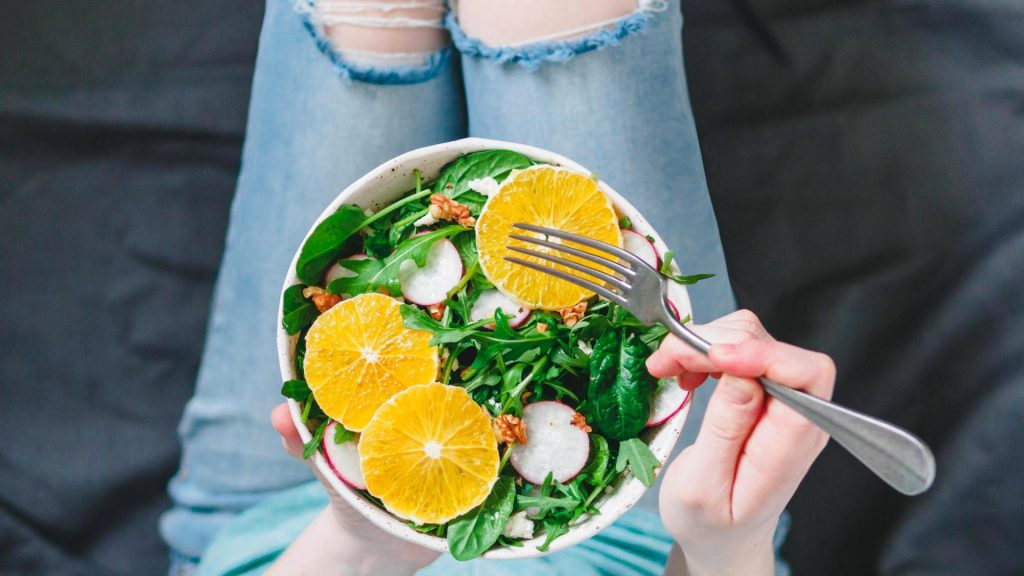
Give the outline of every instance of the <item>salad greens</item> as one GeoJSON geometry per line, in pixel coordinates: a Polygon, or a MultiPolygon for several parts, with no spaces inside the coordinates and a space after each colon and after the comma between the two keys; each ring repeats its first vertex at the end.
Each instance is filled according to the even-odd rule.
{"type": "MultiPolygon", "coordinates": [[[[600,513],[595,504],[628,470],[648,487],[653,484],[659,462],[641,437],[649,418],[656,381],[648,374],[644,362],[668,332],[662,326],[645,327],[621,306],[595,297],[588,300],[581,318],[568,324],[558,312],[534,310],[528,319],[515,327],[499,307],[492,318],[473,321],[472,308],[481,293],[494,287],[480,270],[473,228],[442,222],[416,226],[429,210],[433,193],[443,194],[468,207],[472,217],[478,217],[488,197],[470,188],[469,181],[487,178],[504,179],[511,171],[531,166],[531,159],[508,150],[489,150],[466,155],[447,165],[435,182],[423,183],[417,170],[413,189],[373,214],[356,205],[344,205],[314,228],[300,251],[295,273],[303,283],[283,291],[282,324],[289,335],[296,335],[296,379],[284,383],[281,394],[303,404],[302,419],[315,433],[303,452],[308,459],[319,447],[330,419],[320,410],[302,376],[306,332],[321,311],[303,292],[308,288],[346,296],[382,290],[395,297],[402,296],[397,270],[409,259],[422,266],[432,245],[444,237],[452,241],[462,260],[463,276],[441,305],[429,309],[409,303],[401,304],[402,321],[407,327],[432,333],[431,344],[442,347],[439,383],[462,387],[493,416],[522,416],[525,404],[552,399],[566,404],[583,416],[590,443],[590,457],[578,475],[562,484],[549,476],[538,486],[525,481],[507,462],[512,443],[500,449],[502,459],[498,478],[488,498],[477,508],[443,525],[409,525],[418,531],[447,538],[452,555],[461,561],[477,557],[493,546],[519,546],[523,542],[504,530],[512,514],[524,515],[533,527],[531,536],[543,535],[542,552],[584,515],[600,513]],[[324,283],[324,274],[335,262],[353,274],[324,283]],[[366,254],[366,259],[344,259],[357,254],[366,254]]],[[[333,439],[337,444],[352,440],[356,436],[338,423],[333,439]]],[[[711,275],[670,276],[678,282],[690,284],[711,275]]],[[[670,275],[671,251],[662,257],[662,272],[670,275]]],[[[631,228],[629,218],[621,217],[620,227],[631,228]]],[[[380,503],[365,490],[361,494],[380,503]]]]}

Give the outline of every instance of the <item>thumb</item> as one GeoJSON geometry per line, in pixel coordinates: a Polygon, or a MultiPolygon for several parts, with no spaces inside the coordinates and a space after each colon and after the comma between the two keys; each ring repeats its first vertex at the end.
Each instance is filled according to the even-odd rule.
{"type": "Polygon", "coordinates": [[[726,495],[730,493],[739,459],[747,439],[761,415],[764,401],[764,392],[758,384],[750,380],[725,375],[719,382],[708,404],[698,436],[692,448],[693,464],[707,483],[707,490],[725,490],[726,495]]]}

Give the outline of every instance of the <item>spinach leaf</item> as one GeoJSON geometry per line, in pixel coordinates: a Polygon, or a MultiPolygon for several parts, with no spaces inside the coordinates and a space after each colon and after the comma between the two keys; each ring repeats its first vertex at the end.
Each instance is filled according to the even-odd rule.
{"type": "Polygon", "coordinates": [[[674,252],[670,250],[663,255],[661,264],[659,270],[661,274],[678,283],[686,285],[692,285],[702,280],[714,277],[716,274],[709,274],[705,273],[701,274],[685,275],[675,275],[672,271],[670,266],[674,256],[674,252]]]}
{"type": "Polygon", "coordinates": [[[338,422],[335,426],[334,441],[335,444],[341,444],[354,439],[355,437],[355,433],[347,429],[338,422]]]}
{"type": "Polygon", "coordinates": [[[285,382],[282,387],[281,394],[286,397],[300,402],[304,402],[309,398],[311,391],[304,380],[290,380],[285,382]]]}
{"type": "Polygon", "coordinates": [[[313,303],[305,298],[302,293],[305,286],[298,284],[289,287],[284,292],[282,298],[282,324],[288,335],[294,335],[311,324],[319,314],[318,310],[313,303]]]}
{"type": "Polygon", "coordinates": [[[647,371],[645,363],[649,350],[639,337],[630,332],[610,331],[600,337],[595,344],[590,361],[590,378],[588,388],[588,405],[591,411],[590,423],[604,434],[615,440],[622,440],[636,436],[645,426],[650,412],[650,399],[655,380],[647,371]]]}
{"type": "Polygon", "coordinates": [[[481,555],[497,541],[512,513],[516,494],[513,479],[508,476],[501,476],[495,483],[490,494],[481,506],[448,523],[447,538],[450,551],[454,558],[461,561],[471,560],[481,555]]]}
{"type": "Polygon", "coordinates": [[[633,474],[637,478],[647,487],[653,486],[656,476],[656,470],[661,464],[647,445],[640,438],[631,438],[620,443],[618,457],[616,461],[616,472],[622,472],[628,465],[633,474]]]}
{"type": "Polygon", "coordinates": [[[339,210],[322,221],[313,231],[303,245],[296,266],[296,273],[299,279],[309,285],[316,285],[322,281],[324,272],[340,255],[340,251],[347,239],[359,230],[366,219],[362,208],[355,205],[342,205],[339,210]]]}
{"type": "Polygon", "coordinates": [[[435,190],[460,201],[469,200],[459,197],[472,193],[481,198],[470,198],[478,204],[484,197],[470,190],[468,184],[470,180],[479,179],[490,177],[500,182],[514,169],[522,169],[532,165],[532,161],[524,155],[508,150],[486,150],[465,155],[452,162],[443,169],[434,187],[435,190]]]}
{"type": "Polygon", "coordinates": [[[595,486],[601,486],[606,483],[608,468],[610,461],[610,454],[609,445],[606,439],[602,436],[598,434],[590,434],[591,454],[588,462],[581,473],[587,475],[591,484],[595,486]]]}
{"type": "Polygon", "coordinates": [[[440,239],[458,234],[467,230],[461,226],[448,226],[443,228],[409,238],[398,245],[393,253],[383,260],[353,260],[341,262],[341,265],[356,273],[356,277],[335,279],[328,286],[328,292],[336,294],[358,294],[375,291],[379,287],[385,287],[391,294],[396,295],[401,293],[398,277],[398,272],[402,263],[412,259],[417,266],[424,266],[429,249],[440,239]]]}

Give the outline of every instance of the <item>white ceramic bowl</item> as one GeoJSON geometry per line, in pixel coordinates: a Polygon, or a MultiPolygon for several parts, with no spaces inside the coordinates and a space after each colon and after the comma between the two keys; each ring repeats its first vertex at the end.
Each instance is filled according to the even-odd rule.
{"type": "MultiPolygon", "coordinates": [[[[325,209],[310,228],[310,233],[320,221],[332,214],[343,204],[353,203],[376,210],[388,204],[412,187],[414,169],[420,169],[426,182],[436,178],[443,166],[464,154],[487,149],[509,149],[523,154],[536,161],[566,167],[587,174],[593,172],[567,158],[544,149],[514,143],[476,138],[469,138],[413,150],[385,162],[346,188],[325,209]]],[[[565,534],[552,543],[549,552],[565,549],[592,537],[616,521],[638,502],[646,488],[631,474],[613,484],[613,491],[597,500],[600,515],[583,517],[565,534]]],[[[417,532],[340,481],[318,451],[313,457],[314,464],[335,490],[352,506],[381,529],[397,537],[436,551],[447,552],[447,541],[443,538],[417,532]]],[[[643,437],[663,465],[679,437],[689,410],[688,404],[664,424],[645,430],[643,437]]],[[[659,253],[668,250],[657,233],[634,207],[602,180],[599,187],[610,197],[617,213],[629,217],[636,231],[653,236],[659,253]]],[[[280,307],[277,322],[277,343],[282,380],[295,379],[294,352],[297,336],[289,336],[281,326],[280,307]]],[[[543,536],[525,542],[522,547],[495,548],[482,556],[491,559],[514,559],[544,555],[536,549],[545,541],[543,536]]],[[[669,293],[683,316],[691,313],[690,301],[684,285],[673,285],[669,293]]],[[[288,400],[291,415],[304,441],[309,441],[312,435],[301,421],[298,402],[288,400]]],[[[300,282],[294,273],[300,245],[287,271],[282,290],[300,282]]]]}

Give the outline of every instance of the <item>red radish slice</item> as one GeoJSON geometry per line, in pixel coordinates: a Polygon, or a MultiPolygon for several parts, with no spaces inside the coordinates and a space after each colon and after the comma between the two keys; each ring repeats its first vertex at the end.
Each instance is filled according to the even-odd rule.
{"type": "Polygon", "coordinates": [[[351,488],[362,490],[367,489],[361,469],[356,439],[336,444],[334,438],[337,423],[332,421],[325,429],[322,444],[322,448],[328,464],[341,481],[351,488]]]}
{"type": "Polygon", "coordinates": [[[662,380],[660,388],[652,399],[652,412],[645,426],[649,427],[656,426],[665,422],[674,416],[684,407],[690,396],[689,392],[680,387],[674,378],[662,380]]]}
{"type": "Polygon", "coordinates": [[[574,409],[560,402],[552,401],[542,401],[527,405],[523,411],[523,420],[526,425],[527,444],[523,445],[515,444],[510,459],[512,465],[525,480],[533,484],[541,484],[550,472],[558,482],[565,482],[576,476],[584,468],[589,456],[589,435],[572,424],[571,420],[576,413],[574,409]]]}
{"type": "Polygon", "coordinates": [[[622,229],[623,244],[623,248],[627,251],[637,256],[642,260],[654,268],[658,269],[660,261],[656,250],[653,244],[644,236],[632,230],[622,229]]]}
{"type": "Polygon", "coordinates": [[[457,285],[463,275],[463,264],[457,249],[449,239],[441,239],[432,245],[427,254],[425,266],[420,269],[413,260],[404,261],[399,267],[398,278],[405,298],[414,303],[424,306],[438,304],[446,299],[448,291],[457,285]]]}
{"type": "MultiPolygon", "coordinates": [[[[496,289],[489,289],[480,293],[470,312],[470,321],[475,322],[481,320],[493,318],[496,310],[500,308],[509,318],[509,327],[516,328],[522,325],[531,315],[532,310],[517,303],[496,289]]],[[[495,324],[489,323],[484,328],[493,329],[495,324]]]]}
{"type": "Polygon", "coordinates": [[[666,299],[667,303],[673,314],[677,320],[681,320],[681,316],[678,308],[675,304],[671,299],[666,299]]]}
{"type": "MultiPolygon", "coordinates": [[[[339,262],[335,262],[325,273],[324,282],[324,287],[332,281],[338,278],[356,277],[356,273],[343,266],[339,262]]],[[[341,260],[364,260],[369,257],[365,254],[357,254],[341,260]]]]}

